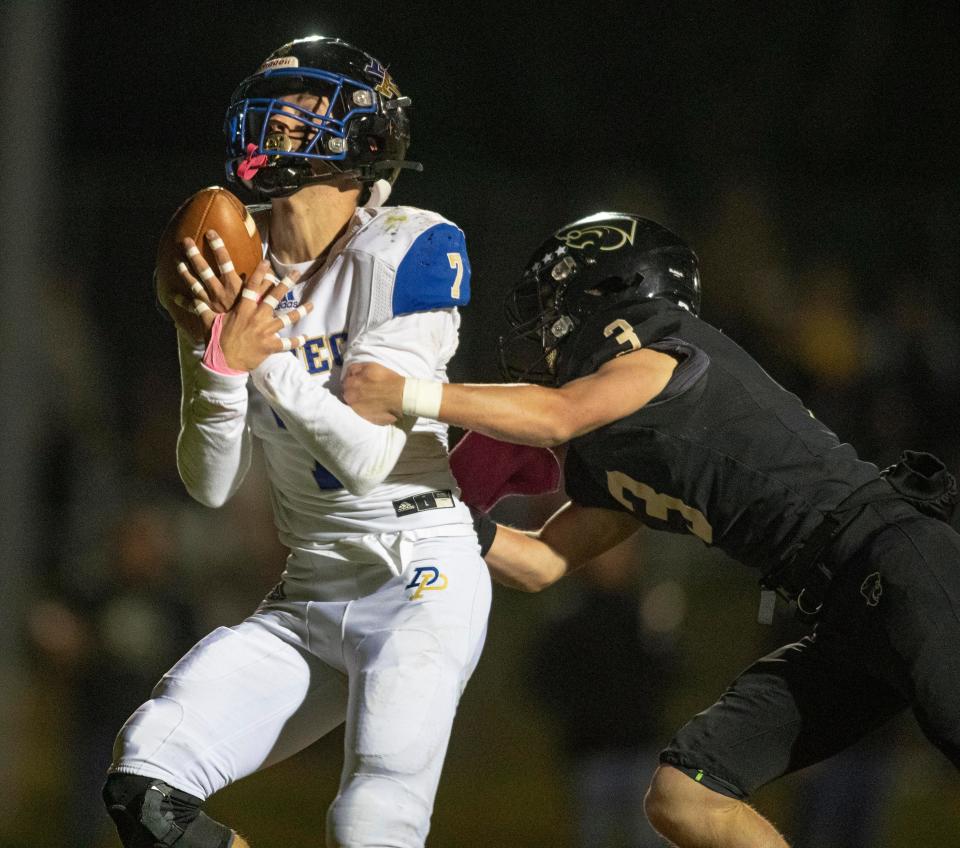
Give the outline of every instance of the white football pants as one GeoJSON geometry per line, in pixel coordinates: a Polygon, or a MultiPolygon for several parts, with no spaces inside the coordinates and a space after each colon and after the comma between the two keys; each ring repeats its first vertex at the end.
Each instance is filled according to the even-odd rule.
{"type": "Polygon", "coordinates": [[[204,799],[234,781],[296,753],[346,720],[345,760],[338,794],[327,813],[327,845],[339,848],[419,848],[424,844],[453,718],[461,694],[479,658],[485,635],[491,595],[489,576],[473,535],[422,538],[416,532],[368,537],[332,547],[322,555],[291,554],[281,599],[274,594],[240,625],[218,628],[198,643],[161,679],[150,697],[120,729],[111,769],[161,779],[176,788],[204,799]]]}

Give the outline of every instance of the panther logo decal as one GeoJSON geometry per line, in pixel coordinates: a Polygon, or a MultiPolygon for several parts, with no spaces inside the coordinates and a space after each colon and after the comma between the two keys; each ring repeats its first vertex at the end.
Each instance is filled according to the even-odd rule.
{"type": "Polygon", "coordinates": [[[874,572],[866,577],[860,588],[860,593],[865,597],[867,605],[871,607],[878,606],[883,590],[879,572],[874,572]]]}

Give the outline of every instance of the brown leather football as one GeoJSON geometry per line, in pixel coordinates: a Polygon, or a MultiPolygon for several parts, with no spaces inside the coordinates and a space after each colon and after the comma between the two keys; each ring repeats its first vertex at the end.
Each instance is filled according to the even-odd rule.
{"type": "MultiPolygon", "coordinates": [[[[161,304],[171,315],[176,314],[177,306],[171,302],[175,293],[189,295],[177,271],[177,264],[187,260],[181,244],[183,239],[188,237],[194,240],[211,269],[218,274],[216,258],[205,237],[206,231],[213,228],[221,237],[237,272],[244,280],[252,273],[262,258],[262,244],[256,225],[251,215],[241,200],[228,190],[219,186],[211,186],[200,190],[185,201],[171,217],[160,238],[157,252],[155,281],[157,296],[161,304]]],[[[202,326],[199,321],[188,320],[192,335],[199,340],[203,339],[202,326]]]]}

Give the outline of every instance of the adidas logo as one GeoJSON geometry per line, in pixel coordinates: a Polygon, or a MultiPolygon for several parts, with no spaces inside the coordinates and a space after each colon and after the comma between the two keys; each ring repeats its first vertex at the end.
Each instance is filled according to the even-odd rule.
{"type": "Polygon", "coordinates": [[[437,490],[430,492],[426,492],[392,502],[397,516],[405,515],[410,512],[416,513],[422,511],[446,508],[453,508],[455,504],[451,490],[437,490]]]}

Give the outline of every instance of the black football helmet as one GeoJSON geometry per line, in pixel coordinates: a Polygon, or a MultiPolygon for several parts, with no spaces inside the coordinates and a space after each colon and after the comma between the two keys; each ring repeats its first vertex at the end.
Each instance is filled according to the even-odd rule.
{"type": "Polygon", "coordinates": [[[315,35],[289,42],[270,54],[254,75],[245,79],[232,95],[224,126],[227,147],[226,178],[269,197],[287,196],[306,185],[346,174],[367,185],[383,178],[392,184],[401,168],[423,169],[419,164],[404,159],[410,141],[409,98],[403,97],[387,69],[367,53],[339,39],[315,35]],[[271,126],[271,118],[278,116],[295,128],[285,133],[271,126]],[[295,102],[283,98],[309,94],[295,102]],[[304,105],[314,97],[317,104],[304,105]]]}
{"type": "Polygon", "coordinates": [[[558,355],[588,316],[621,303],[631,304],[660,298],[699,315],[700,285],[697,256],[679,236],[652,221],[630,213],[603,212],[566,224],[537,248],[519,282],[507,297],[506,312],[512,331],[499,340],[500,370],[506,380],[552,384],[556,381],[558,355]]]}

